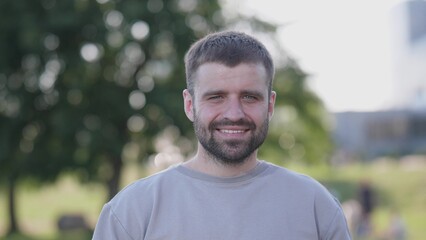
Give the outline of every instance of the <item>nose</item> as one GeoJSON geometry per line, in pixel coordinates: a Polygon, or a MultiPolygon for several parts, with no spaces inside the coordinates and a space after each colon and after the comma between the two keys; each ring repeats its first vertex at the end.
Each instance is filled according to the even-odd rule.
{"type": "Polygon", "coordinates": [[[242,103],[238,100],[240,99],[229,99],[229,100],[225,108],[225,110],[223,114],[224,115],[223,117],[232,121],[237,121],[243,119],[245,116],[244,107],[243,109],[242,103]]]}

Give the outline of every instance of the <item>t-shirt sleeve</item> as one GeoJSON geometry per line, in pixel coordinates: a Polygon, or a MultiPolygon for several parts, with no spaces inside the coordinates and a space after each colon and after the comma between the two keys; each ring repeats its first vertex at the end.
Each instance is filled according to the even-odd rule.
{"type": "Polygon", "coordinates": [[[102,210],[97,223],[95,229],[92,239],[93,240],[134,240],[129,234],[115,214],[112,209],[108,203],[104,205],[102,210]]]}
{"type": "Polygon", "coordinates": [[[328,230],[326,231],[326,235],[325,240],[351,240],[351,238],[347,225],[346,219],[341,208],[337,208],[334,216],[330,224],[328,230]]]}
{"type": "Polygon", "coordinates": [[[315,211],[317,223],[317,227],[319,231],[319,235],[321,240],[351,240],[351,238],[344,213],[338,200],[333,196],[324,188],[320,189],[315,196],[315,211]]]}

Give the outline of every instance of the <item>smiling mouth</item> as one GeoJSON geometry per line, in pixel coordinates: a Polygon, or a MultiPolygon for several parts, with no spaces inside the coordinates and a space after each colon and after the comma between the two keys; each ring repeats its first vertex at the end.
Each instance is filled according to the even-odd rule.
{"type": "Polygon", "coordinates": [[[221,134],[231,136],[240,136],[244,135],[250,131],[255,129],[255,125],[247,120],[242,119],[238,121],[231,121],[226,119],[221,121],[215,122],[213,123],[209,126],[212,131],[214,130],[221,134]]]}
{"type": "Polygon", "coordinates": [[[248,130],[234,130],[222,129],[218,129],[220,132],[228,134],[241,134],[246,132],[248,130]]]}

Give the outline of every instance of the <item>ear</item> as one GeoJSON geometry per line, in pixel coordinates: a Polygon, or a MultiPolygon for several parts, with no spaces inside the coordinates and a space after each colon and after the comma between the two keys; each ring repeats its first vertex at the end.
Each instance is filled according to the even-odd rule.
{"type": "Polygon", "coordinates": [[[274,91],[272,91],[270,97],[269,101],[268,106],[269,119],[271,119],[273,115],[274,111],[274,107],[276,98],[276,92],[274,91]]]}
{"type": "Polygon", "coordinates": [[[192,96],[187,88],[183,92],[184,107],[185,113],[189,120],[193,122],[194,120],[193,104],[193,100],[192,96]]]}

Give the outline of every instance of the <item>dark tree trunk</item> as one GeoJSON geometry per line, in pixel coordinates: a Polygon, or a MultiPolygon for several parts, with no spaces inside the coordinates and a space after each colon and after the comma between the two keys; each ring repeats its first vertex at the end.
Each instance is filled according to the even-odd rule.
{"type": "Polygon", "coordinates": [[[113,171],[112,175],[107,184],[108,184],[108,198],[109,200],[113,198],[118,192],[119,191],[119,187],[121,176],[122,164],[123,166],[122,159],[119,157],[114,157],[112,160],[112,171],[113,171]]]}
{"type": "Polygon", "coordinates": [[[16,212],[16,182],[14,177],[10,177],[9,179],[8,186],[8,207],[9,221],[9,225],[8,234],[12,234],[20,232],[20,230],[18,224],[16,212]]]}

